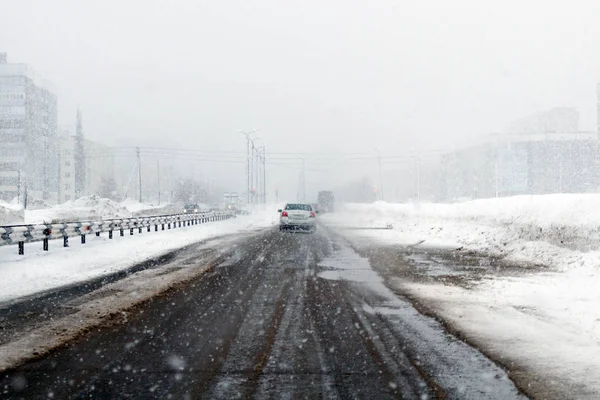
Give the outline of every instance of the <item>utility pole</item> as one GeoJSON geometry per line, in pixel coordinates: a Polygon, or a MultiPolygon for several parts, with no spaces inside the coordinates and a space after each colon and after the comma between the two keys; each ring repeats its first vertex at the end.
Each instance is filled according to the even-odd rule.
{"type": "Polygon", "coordinates": [[[421,182],[421,177],[420,179],[421,171],[421,165],[420,158],[418,155],[416,160],[417,164],[417,201],[420,202],[420,198],[421,182]]]}
{"type": "Polygon", "coordinates": [[[158,204],[160,207],[161,199],[160,180],[160,162],[158,158],[157,159],[157,188],[158,200],[158,204]]]}
{"type": "Polygon", "coordinates": [[[173,167],[171,163],[169,170],[170,168],[170,177],[169,181],[170,185],[170,204],[174,203],[173,202],[173,167]]]}
{"type": "Polygon", "coordinates": [[[305,160],[303,157],[302,162],[302,201],[305,202],[306,200],[306,175],[305,160]]]}
{"type": "Polygon", "coordinates": [[[251,177],[250,168],[250,140],[249,135],[246,135],[247,143],[247,203],[250,204],[251,202],[251,180],[250,175],[251,177]]]}
{"type": "MultiPolygon", "coordinates": [[[[20,204],[21,196],[21,170],[20,168],[18,172],[17,189],[17,203],[20,204]]],[[[60,203],[60,199],[59,197],[59,201],[60,203]]],[[[59,192],[60,194],[60,189],[59,192]]]]}
{"type": "Polygon", "coordinates": [[[254,181],[255,175],[254,171],[255,165],[255,159],[254,161],[255,156],[254,149],[255,151],[254,140],[250,139],[251,145],[251,170],[250,174],[251,190],[252,195],[251,202],[252,206],[254,206],[255,200],[255,189],[254,181]]]}
{"type": "Polygon", "coordinates": [[[380,193],[381,201],[384,201],[384,194],[383,183],[382,172],[381,159],[381,155],[378,149],[375,149],[377,153],[377,155],[379,170],[380,189],[380,193]]]}
{"type": "Polygon", "coordinates": [[[266,206],[267,200],[267,194],[266,175],[266,147],[263,147],[263,202],[266,206]]]}
{"type": "Polygon", "coordinates": [[[141,167],[140,148],[136,146],[137,162],[138,173],[139,193],[139,202],[142,203],[142,178],[141,167]]]}

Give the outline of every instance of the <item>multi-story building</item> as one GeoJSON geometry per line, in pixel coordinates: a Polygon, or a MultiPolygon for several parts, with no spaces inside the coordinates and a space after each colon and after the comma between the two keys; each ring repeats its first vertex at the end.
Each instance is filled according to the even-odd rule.
{"type": "MultiPolygon", "coordinates": [[[[114,181],[114,164],[113,153],[110,147],[84,138],[83,142],[85,159],[85,179],[83,195],[97,195],[106,196],[107,185],[114,181]]],[[[60,148],[60,181],[59,202],[63,203],[77,198],[76,187],[76,149],[76,136],[71,135],[68,130],[62,130],[59,140],[60,148]]]]}
{"type": "Polygon", "coordinates": [[[85,153],[85,188],[84,193],[88,195],[99,195],[103,197],[111,197],[109,192],[118,190],[114,179],[115,175],[115,170],[114,153],[110,147],[103,144],[85,139],[83,144],[85,153]]]}
{"type": "Polygon", "coordinates": [[[40,200],[54,204],[58,199],[58,181],[57,110],[57,99],[49,83],[36,75],[28,65],[8,63],[6,53],[0,53],[0,199],[9,201],[18,196],[22,202],[26,195],[30,200],[40,200]]]}
{"type": "Polygon", "coordinates": [[[59,196],[59,204],[68,201],[76,199],[75,186],[75,162],[74,158],[75,150],[75,139],[68,130],[62,129],[59,139],[60,160],[59,196]]]}
{"type": "Polygon", "coordinates": [[[600,178],[597,166],[599,159],[598,152],[600,148],[597,135],[592,132],[568,132],[566,133],[539,133],[504,135],[497,135],[485,143],[443,155],[441,172],[443,176],[440,197],[444,200],[454,200],[525,194],[571,193],[597,192],[600,178]]]}

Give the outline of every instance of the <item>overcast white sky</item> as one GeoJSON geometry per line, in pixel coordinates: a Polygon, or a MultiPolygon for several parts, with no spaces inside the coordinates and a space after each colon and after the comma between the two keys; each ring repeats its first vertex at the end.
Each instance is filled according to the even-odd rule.
{"type": "Polygon", "coordinates": [[[84,110],[86,136],[111,144],[181,147],[244,151],[244,144],[236,130],[259,128],[271,151],[313,151],[368,152],[375,146],[387,155],[405,153],[409,148],[428,149],[446,148],[467,137],[498,131],[511,120],[555,106],[576,106],[581,112],[581,129],[595,129],[595,86],[600,77],[600,1],[481,1],[305,0],[239,0],[189,1],[107,0],[99,2],[71,0],[0,0],[0,51],[7,51],[10,62],[26,62],[54,83],[60,102],[59,119],[62,124],[73,124],[77,105],[84,110]]]}

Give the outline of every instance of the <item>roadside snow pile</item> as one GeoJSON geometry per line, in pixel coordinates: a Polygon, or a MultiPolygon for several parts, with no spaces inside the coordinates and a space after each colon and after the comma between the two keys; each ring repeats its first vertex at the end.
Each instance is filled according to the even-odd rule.
{"type": "MultiPolygon", "coordinates": [[[[66,222],[81,220],[95,220],[169,214],[183,213],[183,204],[166,204],[158,205],[143,203],[133,199],[127,199],[122,202],[117,202],[110,199],[93,195],[83,197],[54,206],[38,207],[41,203],[36,206],[29,204],[23,215],[22,209],[19,216],[2,218],[3,208],[7,208],[6,215],[11,209],[19,210],[21,206],[0,202],[0,224],[15,224],[19,223],[34,224],[66,222]]],[[[203,204],[199,204],[198,211],[210,211],[210,206],[203,204]]]]}
{"type": "Polygon", "coordinates": [[[37,210],[27,210],[25,214],[25,219],[28,224],[51,223],[81,220],[118,218],[125,218],[131,216],[131,212],[123,205],[107,198],[101,198],[97,196],[87,196],[55,206],[50,208],[37,210]]]}
{"type": "Polygon", "coordinates": [[[526,196],[479,200],[453,204],[347,204],[338,213],[321,216],[323,223],[342,228],[377,228],[392,223],[394,229],[351,229],[347,233],[364,244],[372,240],[386,244],[444,246],[463,249],[452,254],[459,256],[469,250],[507,257],[525,267],[536,264],[552,268],[487,277],[466,289],[450,279],[444,282],[420,282],[394,278],[391,285],[423,304],[469,341],[507,366],[516,368],[530,376],[540,398],[597,398],[600,391],[600,310],[597,306],[600,302],[600,194],[556,194],[552,195],[526,196]]]}
{"type": "Polygon", "coordinates": [[[140,203],[139,201],[129,198],[128,198],[119,204],[125,208],[131,213],[136,213],[145,212],[149,210],[159,210],[165,206],[161,206],[145,203],[140,203]]]}
{"type": "Polygon", "coordinates": [[[17,205],[10,204],[0,200],[0,225],[22,224],[24,221],[24,212],[21,206],[17,205]]]}
{"type": "Polygon", "coordinates": [[[424,241],[426,245],[462,247],[509,257],[519,261],[556,267],[597,264],[596,258],[587,256],[583,251],[600,249],[600,194],[554,194],[550,195],[535,195],[477,200],[452,204],[396,204],[380,202],[369,204],[345,204],[338,213],[322,216],[324,222],[334,225],[361,228],[382,228],[390,224],[394,226],[392,231],[364,231],[369,235],[395,243],[412,244],[424,241]]]}

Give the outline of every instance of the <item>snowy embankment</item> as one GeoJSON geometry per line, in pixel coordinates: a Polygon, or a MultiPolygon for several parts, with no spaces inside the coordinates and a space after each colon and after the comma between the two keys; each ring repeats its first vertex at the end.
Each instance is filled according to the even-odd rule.
{"type": "Polygon", "coordinates": [[[471,201],[454,204],[347,204],[338,214],[323,215],[323,221],[334,226],[378,227],[393,223],[393,230],[366,230],[348,231],[350,235],[387,244],[431,246],[443,246],[499,255],[528,267],[532,265],[544,266],[513,277],[496,276],[485,279],[469,290],[452,284],[395,282],[398,289],[417,298],[472,342],[508,365],[517,365],[548,385],[549,390],[572,394],[572,398],[595,398],[600,390],[600,260],[600,194],[560,195],[526,196],[471,201]]]}
{"type": "Polygon", "coordinates": [[[600,249],[600,195],[594,194],[576,195],[561,194],[557,195],[527,196],[477,200],[452,204],[396,204],[379,202],[372,204],[345,204],[337,214],[323,215],[323,220],[329,224],[359,227],[384,227],[391,223],[394,230],[374,233],[379,239],[395,243],[410,244],[424,241],[422,245],[462,247],[506,257],[516,261],[559,268],[567,266],[596,266],[597,260],[596,256],[589,257],[589,251],[600,249]]]}
{"type": "Polygon", "coordinates": [[[0,225],[33,224],[64,222],[69,222],[81,220],[95,220],[117,218],[127,218],[139,215],[149,215],[170,214],[181,212],[181,208],[173,204],[168,204],[160,206],[144,203],[131,199],[127,199],[122,202],[117,202],[110,199],[93,196],[85,196],[75,200],[53,206],[40,207],[32,206],[25,210],[22,205],[8,203],[0,201],[0,225]]]}
{"type": "Polygon", "coordinates": [[[91,236],[84,246],[74,240],[69,248],[64,248],[60,245],[51,243],[49,252],[43,252],[40,243],[26,244],[25,256],[18,256],[14,246],[0,246],[0,302],[8,301],[20,297],[30,295],[57,287],[85,281],[93,278],[113,273],[168,252],[212,237],[249,231],[270,226],[276,222],[278,213],[256,212],[256,213],[227,220],[163,231],[138,234],[131,236],[127,235],[109,240],[106,235],[99,237],[91,236]]]}
{"type": "Polygon", "coordinates": [[[21,206],[15,205],[1,201],[0,202],[0,225],[5,224],[3,225],[16,224],[23,223],[24,217],[24,212],[21,206]]]}
{"type": "Polygon", "coordinates": [[[86,196],[78,199],[54,206],[49,208],[32,210],[25,210],[25,223],[32,224],[59,222],[68,222],[80,220],[120,218],[128,218],[147,210],[155,211],[155,214],[164,214],[163,208],[152,205],[141,203],[127,198],[124,202],[116,202],[112,200],[95,196],[86,196]]]}

